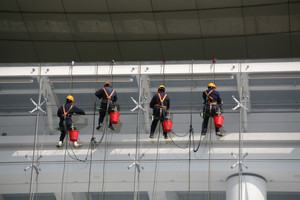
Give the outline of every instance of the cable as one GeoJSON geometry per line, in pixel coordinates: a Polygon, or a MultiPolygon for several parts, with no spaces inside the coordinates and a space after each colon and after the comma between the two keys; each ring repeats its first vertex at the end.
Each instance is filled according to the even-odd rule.
{"type": "MultiPolygon", "coordinates": [[[[34,140],[33,151],[31,165],[30,185],[29,190],[29,199],[32,200],[34,197],[32,190],[33,174],[34,165],[35,161],[35,154],[37,143],[38,128],[39,120],[39,115],[40,111],[41,110],[37,109],[36,119],[35,126],[35,131],[34,140]]],[[[41,95],[42,97],[41,90],[42,86],[41,77],[41,65],[40,63],[39,76],[38,74],[39,84],[39,92],[38,105],[40,105],[41,101],[41,95]]],[[[35,175],[38,176],[38,175],[39,174],[35,175]]],[[[38,178],[37,176],[36,179],[38,178]]]]}
{"type": "Polygon", "coordinates": [[[157,142],[157,147],[156,156],[155,163],[154,178],[153,188],[152,195],[152,200],[154,200],[155,192],[156,192],[156,188],[157,172],[158,164],[159,148],[159,143],[161,131],[161,127],[159,125],[159,132],[157,142]]]}
{"type": "MultiPolygon", "coordinates": [[[[111,98],[107,97],[106,118],[105,123],[106,121],[106,123],[104,127],[104,131],[101,140],[100,138],[100,143],[97,143],[97,145],[100,145],[105,135],[104,150],[103,167],[102,180],[101,197],[102,200],[104,200],[105,196],[104,197],[105,175],[106,160],[107,148],[107,131],[109,122],[108,117],[108,112],[110,103],[110,99],[111,98]]],[[[114,62],[113,60],[111,67],[111,81],[112,83],[113,76],[113,72],[114,62]]]]}
{"type": "MultiPolygon", "coordinates": [[[[189,141],[187,143],[184,147],[181,146],[176,143],[173,139],[170,133],[169,135],[171,140],[173,144],[177,147],[182,149],[186,149],[188,147],[189,141]]],[[[188,131],[186,135],[189,133],[188,131]]]]}

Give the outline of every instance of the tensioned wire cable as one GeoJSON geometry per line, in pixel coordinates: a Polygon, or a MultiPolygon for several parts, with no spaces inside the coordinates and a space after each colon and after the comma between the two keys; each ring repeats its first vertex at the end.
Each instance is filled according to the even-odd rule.
{"type": "MultiPolygon", "coordinates": [[[[101,200],[104,200],[105,198],[104,189],[105,191],[105,178],[106,158],[107,155],[108,139],[107,133],[109,121],[108,113],[110,102],[110,98],[107,97],[107,101],[106,114],[106,120],[105,118],[106,123],[104,127],[104,134],[103,132],[102,138],[103,140],[103,136],[105,136],[104,140],[104,156],[103,161],[102,178],[101,197],[101,200]]],[[[112,62],[111,69],[111,84],[113,79],[113,74],[114,62],[112,62]]],[[[99,145],[101,143],[100,141],[99,145]]]]}
{"type": "Polygon", "coordinates": [[[192,118],[193,101],[193,93],[194,75],[193,70],[194,64],[194,60],[192,60],[191,70],[192,76],[191,82],[190,97],[190,126],[188,148],[189,152],[188,157],[189,157],[188,162],[188,200],[190,200],[190,196],[191,182],[191,137],[194,131],[193,132],[192,122],[193,116],[192,118]]]}
{"type": "MultiPolygon", "coordinates": [[[[90,161],[89,174],[88,191],[88,200],[90,200],[90,190],[91,182],[92,166],[93,157],[93,153],[91,150],[90,155],[90,161]]],[[[93,120],[93,126],[92,137],[91,143],[95,141],[92,141],[94,139],[95,133],[95,128],[96,112],[97,102],[97,98],[95,95],[94,99],[94,103],[93,120]]],[[[98,88],[98,71],[99,63],[97,60],[97,63],[95,73],[96,78],[95,91],[96,92],[98,88]]]]}
{"type": "MultiPolygon", "coordinates": [[[[34,142],[33,149],[31,165],[30,185],[29,188],[29,199],[32,200],[33,200],[34,196],[32,189],[33,177],[34,166],[35,160],[35,154],[37,143],[37,138],[39,123],[39,115],[40,111],[39,109],[35,110],[37,111],[36,117],[35,128],[34,142]]],[[[42,95],[41,90],[42,86],[41,77],[41,65],[40,63],[38,79],[39,79],[39,90],[38,105],[40,105],[41,101],[41,97],[42,95]]],[[[36,176],[38,176],[37,173],[36,176]]]]}
{"type": "MultiPolygon", "coordinates": [[[[136,133],[136,137],[135,154],[135,163],[139,158],[140,152],[138,146],[140,142],[140,136],[141,132],[140,125],[140,109],[138,109],[137,112],[137,118],[136,133]]],[[[139,200],[139,193],[140,177],[140,173],[138,169],[136,168],[140,166],[135,165],[134,176],[134,184],[133,188],[134,192],[134,200],[139,200]],[[136,188],[137,186],[137,190],[136,188]]],[[[141,60],[139,65],[138,80],[138,87],[139,97],[138,102],[141,102],[141,65],[141,60]]]]}
{"type": "MultiPolygon", "coordinates": [[[[209,151],[208,168],[208,200],[211,200],[211,158],[212,142],[212,132],[213,132],[212,130],[213,124],[212,122],[213,120],[211,116],[209,120],[210,121],[210,125],[209,142],[209,151]]],[[[215,85],[215,62],[214,61],[212,66],[213,68],[213,82],[215,85]]]]}
{"type": "MultiPolygon", "coordinates": [[[[159,153],[160,139],[161,131],[160,120],[159,118],[158,124],[159,128],[159,132],[157,141],[156,152],[155,166],[154,177],[153,185],[152,196],[152,200],[154,200],[155,195],[156,191],[156,185],[157,177],[158,161],[159,153]]],[[[163,83],[165,87],[165,61],[163,61],[163,83]]]]}
{"type": "MultiPolygon", "coordinates": [[[[67,157],[68,147],[67,147],[69,142],[68,141],[69,137],[68,139],[68,131],[66,125],[66,121],[65,119],[63,125],[64,125],[63,129],[64,127],[65,136],[66,136],[65,140],[66,140],[64,156],[64,164],[62,176],[61,193],[61,200],[65,199],[64,198],[63,193],[64,195],[64,182],[66,167],[67,163],[66,162],[67,157]]],[[[70,96],[72,94],[73,80],[73,70],[74,62],[72,61],[70,72],[70,83],[69,92],[70,96]]]]}

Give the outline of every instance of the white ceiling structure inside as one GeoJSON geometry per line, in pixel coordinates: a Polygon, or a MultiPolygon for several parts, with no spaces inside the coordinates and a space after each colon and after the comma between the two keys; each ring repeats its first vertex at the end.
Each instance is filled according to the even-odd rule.
{"type": "Polygon", "coordinates": [[[226,59],[292,58],[300,56],[300,0],[294,0],[196,0],[84,0],[0,0],[0,62],[4,63],[27,62],[69,62],[73,60],[78,62],[103,61],[137,61],[182,60],[209,60],[213,58],[226,59]]]}

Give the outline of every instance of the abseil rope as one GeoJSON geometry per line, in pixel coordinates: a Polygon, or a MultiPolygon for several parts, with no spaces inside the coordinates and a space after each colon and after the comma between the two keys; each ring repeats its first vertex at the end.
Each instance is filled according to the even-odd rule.
{"type": "MultiPolygon", "coordinates": [[[[104,197],[105,180],[105,171],[106,165],[107,147],[108,140],[107,137],[107,133],[109,121],[108,113],[110,102],[111,100],[109,96],[106,96],[107,100],[106,115],[105,114],[106,118],[105,123],[106,121],[106,123],[104,127],[104,132],[100,141],[101,142],[96,145],[100,145],[100,144],[103,139],[105,134],[104,149],[103,167],[102,174],[102,180],[101,195],[101,199],[104,200],[105,196],[104,197]]],[[[112,83],[113,77],[113,73],[114,61],[112,61],[111,70],[111,85],[112,83]]]]}
{"type": "MultiPolygon", "coordinates": [[[[65,135],[67,135],[66,142],[65,150],[64,155],[64,164],[62,177],[61,194],[61,200],[63,200],[64,186],[64,179],[66,167],[67,150],[68,140],[68,131],[66,125],[66,116],[64,116],[65,118],[63,123],[65,135]]],[[[70,96],[72,94],[73,80],[73,69],[74,61],[72,61],[70,75],[71,75],[70,78],[70,83],[69,92],[70,96]]]]}
{"type": "MultiPolygon", "coordinates": [[[[211,198],[211,158],[212,142],[212,123],[213,125],[212,121],[213,121],[212,117],[209,118],[210,122],[210,126],[209,141],[209,152],[208,169],[208,200],[212,199],[211,198]]],[[[213,61],[213,82],[215,85],[215,58],[213,61]]]]}
{"type": "MultiPolygon", "coordinates": [[[[139,157],[140,153],[139,150],[138,145],[140,141],[140,119],[141,119],[139,115],[140,115],[140,109],[138,109],[137,112],[137,119],[136,134],[136,138],[135,155],[134,162],[138,162],[139,157]]],[[[134,184],[133,188],[134,196],[134,200],[138,200],[139,198],[139,194],[140,176],[140,172],[138,168],[137,164],[135,164],[134,175],[134,184]],[[136,188],[136,184],[137,186],[137,191],[136,188]],[[137,173],[137,177],[136,175],[137,173]]],[[[141,61],[139,66],[138,81],[138,85],[139,97],[138,102],[141,102],[141,61]]]]}
{"type": "MultiPolygon", "coordinates": [[[[159,132],[157,141],[156,154],[155,164],[154,179],[153,187],[152,196],[152,200],[154,200],[154,198],[156,191],[156,183],[157,175],[158,161],[159,151],[159,147],[160,141],[159,143],[161,132],[161,127],[159,122],[160,122],[161,118],[159,116],[158,126],[159,124],[159,132]]],[[[163,83],[165,87],[165,60],[163,60],[163,83]]]]}

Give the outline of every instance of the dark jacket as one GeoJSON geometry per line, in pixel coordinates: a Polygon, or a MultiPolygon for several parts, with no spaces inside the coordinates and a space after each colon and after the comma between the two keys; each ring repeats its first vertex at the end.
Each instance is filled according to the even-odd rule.
{"type": "MultiPolygon", "coordinates": [[[[101,106],[101,108],[106,110],[107,105],[107,101],[105,101],[107,98],[107,96],[103,88],[101,88],[97,91],[96,91],[95,95],[100,99],[102,99],[101,106]]],[[[112,103],[111,102],[109,105],[109,109],[112,109],[112,104],[113,103],[114,103],[118,100],[117,93],[115,90],[114,92],[111,97],[111,98],[112,103]]],[[[112,95],[111,94],[113,90],[114,89],[110,86],[105,86],[107,87],[104,87],[108,95],[112,95]]]]}
{"type": "MultiPolygon", "coordinates": [[[[67,103],[65,104],[65,112],[67,112],[70,109],[70,111],[67,113],[67,117],[66,117],[66,126],[67,126],[67,128],[68,128],[72,126],[72,121],[71,118],[74,113],[79,114],[79,115],[85,115],[85,112],[83,110],[73,105],[73,107],[70,109],[70,108],[72,104],[71,103],[67,103]]],[[[64,116],[63,115],[64,114],[64,111],[63,111],[63,106],[60,106],[60,108],[58,109],[58,111],[57,111],[57,116],[60,118],[59,127],[64,127],[63,121],[64,122],[64,116]]]]}
{"type": "Polygon", "coordinates": [[[214,102],[218,103],[216,104],[221,104],[222,102],[219,92],[216,92],[218,91],[211,89],[213,88],[208,88],[206,91],[206,93],[204,91],[202,96],[204,101],[204,104],[208,103],[209,97],[208,98],[206,94],[207,93],[208,95],[209,93],[209,96],[213,98],[214,102]],[[213,90],[212,92],[210,91],[213,90]]]}

